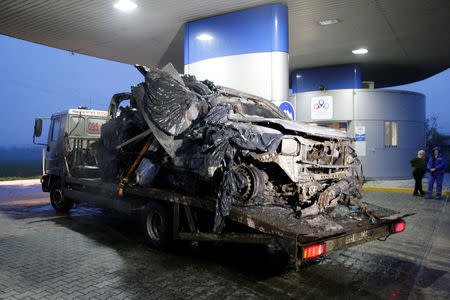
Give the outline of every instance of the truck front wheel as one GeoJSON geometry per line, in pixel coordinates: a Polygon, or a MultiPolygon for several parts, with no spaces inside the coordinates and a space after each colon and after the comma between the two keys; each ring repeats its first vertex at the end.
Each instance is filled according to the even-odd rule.
{"type": "Polygon", "coordinates": [[[50,200],[52,207],[56,210],[54,211],[66,213],[73,207],[73,201],[65,197],[61,185],[60,181],[59,180],[55,182],[52,185],[50,192],[50,200]]]}
{"type": "Polygon", "coordinates": [[[147,240],[150,245],[155,248],[161,249],[165,249],[169,247],[172,241],[172,234],[170,218],[166,208],[158,202],[152,201],[146,205],[143,216],[144,229],[147,240]]]}

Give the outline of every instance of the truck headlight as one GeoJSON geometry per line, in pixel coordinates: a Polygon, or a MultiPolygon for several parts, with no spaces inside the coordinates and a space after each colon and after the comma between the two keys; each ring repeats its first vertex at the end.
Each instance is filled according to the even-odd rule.
{"type": "Polygon", "coordinates": [[[281,146],[281,154],[283,155],[296,156],[299,154],[300,148],[300,144],[296,139],[290,138],[284,138],[286,139],[282,139],[281,146]]]}

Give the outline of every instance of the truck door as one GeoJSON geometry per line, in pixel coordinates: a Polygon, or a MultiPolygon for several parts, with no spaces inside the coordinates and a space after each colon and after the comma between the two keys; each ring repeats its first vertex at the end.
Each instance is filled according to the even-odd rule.
{"type": "Polygon", "coordinates": [[[61,128],[61,124],[62,116],[58,115],[51,118],[51,122],[49,130],[48,139],[48,145],[46,155],[46,160],[45,164],[47,173],[54,175],[61,176],[62,165],[63,161],[63,155],[62,151],[63,147],[63,136],[64,132],[61,128]]]}

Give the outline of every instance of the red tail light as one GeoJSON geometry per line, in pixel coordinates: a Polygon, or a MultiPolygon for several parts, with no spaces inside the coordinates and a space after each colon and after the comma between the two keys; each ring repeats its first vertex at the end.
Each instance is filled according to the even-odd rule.
{"type": "Polygon", "coordinates": [[[390,232],[392,233],[390,234],[397,233],[401,232],[405,230],[406,223],[403,221],[399,221],[399,222],[392,224],[390,232]]]}
{"type": "Polygon", "coordinates": [[[303,248],[303,253],[302,257],[304,260],[307,259],[311,259],[322,255],[325,254],[326,250],[326,244],[324,243],[325,244],[321,244],[309,246],[305,248],[303,248]]]}

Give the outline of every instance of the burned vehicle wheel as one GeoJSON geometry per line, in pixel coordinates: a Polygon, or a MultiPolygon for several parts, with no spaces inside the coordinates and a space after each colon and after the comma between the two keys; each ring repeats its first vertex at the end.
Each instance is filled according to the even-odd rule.
{"type": "Polygon", "coordinates": [[[65,197],[62,189],[60,181],[56,181],[52,186],[50,193],[50,198],[51,204],[55,211],[60,212],[67,213],[73,206],[73,201],[65,197]]]}
{"type": "Polygon", "coordinates": [[[149,202],[144,211],[143,220],[146,237],[148,242],[152,247],[160,249],[165,249],[169,247],[172,241],[171,229],[169,215],[165,207],[160,204],[156,202],[149,202]]]}

